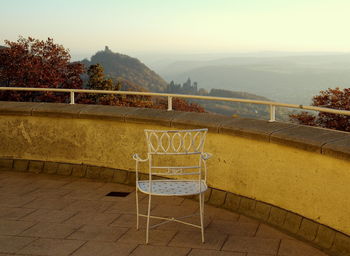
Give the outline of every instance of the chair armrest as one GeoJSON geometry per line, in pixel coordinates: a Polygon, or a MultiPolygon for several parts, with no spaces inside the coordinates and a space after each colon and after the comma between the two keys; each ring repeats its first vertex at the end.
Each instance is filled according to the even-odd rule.
{"type": "Polygon", "coordinates": [[[148,158],[144,159],[141,158],[138,154],[134,154],[133,157],[134,160],[140,162],[145,162],[149,160],[148,158]]]}
{"type": "Polygon", "coordinates": [[[201,158],[204,160],[207,160],[212,157],[212,154],[210,153],[205,153],[205,152],[201,154],[201,158]]]}

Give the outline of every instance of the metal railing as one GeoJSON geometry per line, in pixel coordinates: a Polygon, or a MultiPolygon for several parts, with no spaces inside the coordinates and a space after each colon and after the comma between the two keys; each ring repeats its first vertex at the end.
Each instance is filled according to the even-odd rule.
{"type": "Polygon", "coordinates": [[[145,92],[123,91],[96,90],[82,89],[66,89],[44,88],[34,88],[12,87],[0,87],[0,91],[28,91],[51,92],[59,92],[63,93],[66,92],[70,93],[70,104],[75,104],[75,93],[87,93],[106,94],[129,95],[150,96],[167,97],[168,103],[168,111],[172,111],[172,98],[183,98],[205,100],[217,101],[236,102],[263,105],[269,106],[269,110],[270,116],[269,122],[274,122],[276,119],[276,107],[282,107],[315,111],[330,113],[334,114],[345,115],[350,116],[350,111],[344,110],[340,110],[322,107],[300,105],[268,101],[256,100],[233,98],[219,97],[209,96],[191,95],[179,94],[163,93],[145,92]]]}

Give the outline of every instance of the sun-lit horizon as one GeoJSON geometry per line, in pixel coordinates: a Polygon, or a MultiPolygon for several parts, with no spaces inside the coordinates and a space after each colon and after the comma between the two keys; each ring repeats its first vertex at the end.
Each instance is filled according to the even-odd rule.
{"type": "Polygon", "coordinates": [[[73,56],[81,55],[86,57],[107,45],[116,52],[129,53],[187,54],[247,52],[281,51],[294,52],[350,52],[350,36],[347,32],[347,26],[350,22],[348,11],[350,7],[350,2],[342,0],[279,1],[275,0],[259,1],[230,1],[226,0],[212,1],[161,1],[157,0],[143,1],[139,0],[121,1],[65,1],[48,1],[38,0],[28,1],[15,0],[1,2],[0,23],[1,28],[0,45],[4,45],[4,40],[16,41],[19,35],[26,37],[30,36],[40,39],[53,38],[55,42],[63,45],[68,48],[73,56]]]}

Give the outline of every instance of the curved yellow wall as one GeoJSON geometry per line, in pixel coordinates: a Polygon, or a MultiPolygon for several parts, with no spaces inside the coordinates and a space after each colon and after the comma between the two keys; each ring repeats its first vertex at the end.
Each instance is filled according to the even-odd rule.
{"type": "MultiPolygon", "coordinates": [[[[350,161],[292,147],[238,136],[209,132],[205,149],[215,155],[209,162],[209,171],[208,182],[210,186],[272,204],[314,220],[349,235],[350,229],[350,161]]],[[[0,157],[74,163],[83,163],[133,171],[134,162],[131,158],[132,153],[146,151],[143,129],[147,128],[158,129],[170,129],[159,125],[90,119],[4,115],[0,119],[0,157]]]]}

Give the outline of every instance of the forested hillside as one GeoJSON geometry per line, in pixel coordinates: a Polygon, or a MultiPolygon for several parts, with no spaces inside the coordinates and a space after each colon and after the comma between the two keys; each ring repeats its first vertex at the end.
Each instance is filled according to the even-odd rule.
{"type": "Polygon", "coordinates": [[[160,92],[164,92],[167,87],[167,82],[157,74],[142,63],[138,59],[122,54],[113,52],[106,46],[104,51],[99,51],[91,57],[91,60],[85,59],[81,62],[87,67],[93,64],[100,64],[104,69],[106,75],[114,80],[123,81],[128,81],[137,86],[141,86],[146,89],[150,91],[160,92]]]}

